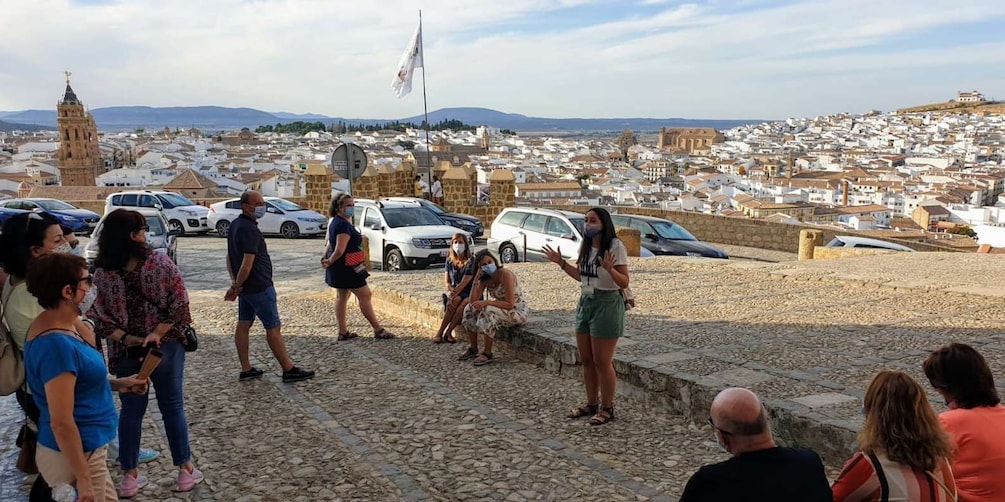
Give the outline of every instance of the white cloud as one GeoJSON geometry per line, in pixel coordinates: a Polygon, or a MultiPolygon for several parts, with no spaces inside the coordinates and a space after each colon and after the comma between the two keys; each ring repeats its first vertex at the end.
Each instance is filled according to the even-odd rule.
{"type": "MultiPolygon", "coordinates": [[[[1005,3],[962,0],[950,4],[940,0],[811,0],[765,7],[751,1],[675,3],[638,10],[610,0],[586,7],[583,0],[430,0],[422,3],[430,107],[481,106],[540,116],[606,116],[775,117],[882,108],[945,99],[959,87],[1002,94],[1003,67],[1005,36],[995,33],[955,43],[950,35],[941,46],[916,47],[904,41],[915,34],[965,30],[965,25],[1005,16],[1005,3]],[[574,27],[563,21],[581,12],[612,12],[574,27]]],[[[402,117],[421,113],[421,96],[417,91],[404,100],[396,99],[387,84],[417,19],[417,3],[405,0],[351,3],[314,0],[123,1],[85,6],[67,0],[6,1],[0,27],[5,39],[0,49],[0,109],[51,108],[62,91],[62,70],[74,71],[74,90],[91,107],[136,104],[156,106],[210,104],[357,117],[402,117]]]]}

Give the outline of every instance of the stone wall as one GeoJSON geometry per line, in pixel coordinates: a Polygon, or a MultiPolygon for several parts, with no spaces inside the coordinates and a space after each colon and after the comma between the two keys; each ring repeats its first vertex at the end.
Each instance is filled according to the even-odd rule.
{"type": "Polygon", "coordinates": [[[306,188],[306,196],[302,206],[327,216],[332,196],[332,188],[333,174],[329,168],[320,165],[312,164],[304,173],[306,188]]]}
{"type": "Polygon", "coordinates": [[[858,248],[832,247],[816,246],[813,252],[813,260],[821,260],[836,259],[857,256],[868,256],[886,254],[894,254],[899,252],[894,250],[867,248],[858,248]]]}
{"type": "MultiPolygon", "coordinates": [[[[818,228],[823,234],[823,243],[827,243],[837,235],[853,235],[870,236],[851,230],[840,230],[770,222],[744,218],[737,218],[683,211],[672,211],[623,206],[612,207],[608,206],[612,213],[633,214],[669,219],[683,226],[700,240],[709,242],[758,248],[794,253],[798,253],[799,232],[807,228],[818,228]]],[[[935,251],[960,252],[958,249],[917,242],[911,240],[883,238],[882,240],[898,243],[919,251],[935,251]]],[[[550,206],[554,208],[583,213],[589,208],[582,206],[550,206]]]]}

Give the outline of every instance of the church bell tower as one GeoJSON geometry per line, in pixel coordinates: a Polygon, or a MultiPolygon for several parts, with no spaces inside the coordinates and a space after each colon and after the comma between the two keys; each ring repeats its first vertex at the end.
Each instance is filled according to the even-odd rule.
{"type": "Polygon", "coordinates": [[[57,103],[57,117],[60,145],[57,158],[62,186],[95,186],[99,168],[102,164],[98,142],[97,128],[92,115],[86,111],[83,104],[76,96],[70,85],[70,72],[66,71],[66,91],[61,101],[57,103]]]}

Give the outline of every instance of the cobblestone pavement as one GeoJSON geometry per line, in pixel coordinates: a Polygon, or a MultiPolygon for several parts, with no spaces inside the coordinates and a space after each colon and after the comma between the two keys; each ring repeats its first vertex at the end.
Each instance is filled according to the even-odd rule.
{"type": "MultiPolygon", "coordinates": [[[[627,337],[619,342],[618,355],[636,366],[666,368],[669,373],[695,375],[723,385],[742,385],[780,403],[807,408],[812,419],[856,429],[861,426],[861,399],[869,379],[880,369],[904,369],[924,384],[936,409],[942,409],[941,399],[928,387],[919,365],[931,350],[953,340],[974,344],[986,356],[996,375],[1005,375],[1005,289],[1005,256],[939,253],[905,253],[819,262],[758,263],[686,258],[663,258],[631,261],[632,285],[639,306],[627,315],[627,337]]],[[[552,264],[513,264],[533,313],[527,329],[571,338],[572,311],[579,289],[552,264]]],[[[377,274],[371,283],[436,303],[440,278],[422,273],[393,275],[377,274]]],[[[840,465],[844,458],[824,458],[831,465],[840,465]]]]}
{"type": "MultiPolygon", "coordinates": [[[[186,374],[187,406],[195,461],[208,478],[190,494],[171,494],[174,472],[154,405],[145,422],[143,445],[161,450],[162,457],[141,467],[152,481],[135,500],[297,500],[675,500],[690,474],[702,464],[721,460],[707,427],[692,425],[678,416],[657,412],[627,398],[618,402],[619,419],[601,428],[563,418],[567,411],[582,401],[579,382],[506,357],[480,369],[454,360],[462,346],[429,344],[429,330],[389,316],[384,324],[400,338],[388,341],[366,338],[336,343],[333,305],[316,264],[321,241],[269,241],[277,268],[287,344],[296,361],[318,372],[317,379],[293,385],[282,384],[259,326],[253,331],[252,353],[258,366],[268,371],[265,380],[237,383],[238,368],[231,339],[236,307],[220,300],[227,280],[216,267],[222,260],[223,240],[208,238],[184,238],[179,251],[180,263],[192,292],[194,316],[202,337],[199,351],[190,356],[186,374]]],[[[2,500],[23,500],[27,486],[13,469],[16,404],[6,398],[0,401],[0,457],[2,500]]],[[[368,333],[362,316],[353,312],[350,323],[357,332],[368,333]]],[[[415,272],[415,277],[438,276],[435,272],[415,272]]]]}

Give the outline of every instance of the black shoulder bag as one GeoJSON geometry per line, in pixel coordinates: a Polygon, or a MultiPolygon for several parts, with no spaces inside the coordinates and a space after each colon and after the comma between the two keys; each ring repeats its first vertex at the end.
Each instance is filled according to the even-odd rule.
{"type": "MultiPolygon", "coordinates": [[[[198,346],[198,334],[192,326],[175,326],[171,329],[177,329],[183,335],[183,344],[186,352],[193,352],[197,350],[198,346]]],[[[130,287],[130,289],[136,293],[157,310],[159,314],[163,315],[164,312],[159,305],[137,288],[130,287]]]]}

